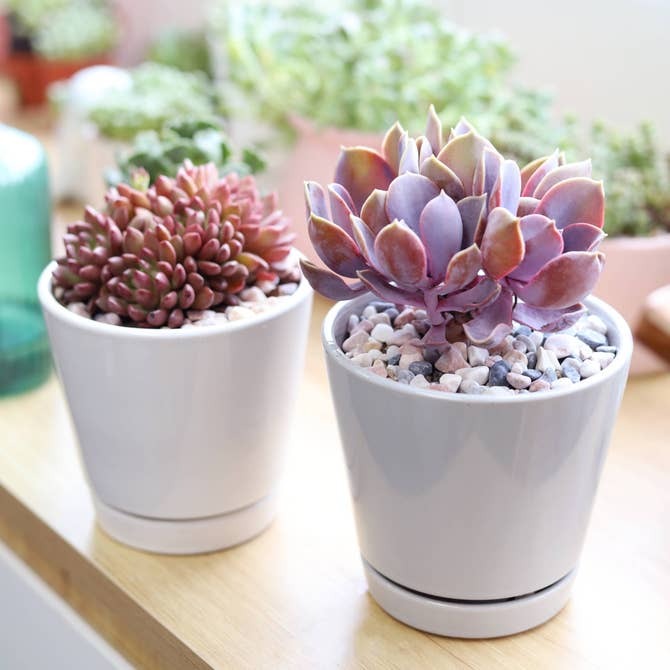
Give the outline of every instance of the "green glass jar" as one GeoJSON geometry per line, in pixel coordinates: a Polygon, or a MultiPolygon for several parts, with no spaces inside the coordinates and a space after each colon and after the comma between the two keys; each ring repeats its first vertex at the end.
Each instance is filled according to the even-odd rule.
{"type": "Polygon", "coordinates": [[[50,259],[50,200],[46,157],[41,144],[32,136],[4,125],[0,124],[0,396],[16,393],[36,386],[48,377],[51,367],[51,362],[46,331],[38,301],[36,285],[39,275],[50,259]]]}

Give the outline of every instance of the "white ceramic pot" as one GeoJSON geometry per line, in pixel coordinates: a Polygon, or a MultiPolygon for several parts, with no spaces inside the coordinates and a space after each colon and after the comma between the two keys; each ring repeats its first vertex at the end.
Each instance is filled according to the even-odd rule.
{"type": "Polygon", "coordinates": [[[540,624],[558,612],[566,602],[578,562],[604,458],[625,385],[632,349],[632,334],[622,317],[599,299],[588,299],[588,307],[608,323],[611,341],[620,348],[616,358],[604,371],[567,389],[517,396],[448,394],[418,389],[370,374],[350,363],[340,349],[349,316],[370,300],[370,295],[334,305],[324,322],[323,337],[331,388],[347,465],[360,547],[370,592],[391,615],[415,627],[432,633],[461,637],[490,637],[514,633],[540,624]]]}
{"type": "Polygon", "coordinates": [[[303,367],[312,296],[308,282],[302,281],[296,293],[272,310],[246,320],[182,330],[128,328],[100,323],[77,316],[57,302],[50,289],[54,262],[43,271],[38,287],[57,370],[69,405],[100,524],[113,537],[139,548],[166,553],[194,553],[219,549],[247,540],[268,525],[274,516],[276,492],[303,367]]]}

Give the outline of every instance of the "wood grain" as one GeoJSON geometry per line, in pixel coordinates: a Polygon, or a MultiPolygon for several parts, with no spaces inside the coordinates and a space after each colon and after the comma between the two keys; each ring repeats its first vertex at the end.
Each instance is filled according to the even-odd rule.
{"type": "Polygon", "coordinates": [[[670,534],[668,530],[670,461],[670,376],[637,379],[629,384],[615,432],[573,597],[559,617],[532,632],[498,640],[464,641],[430,636],[403,626],[386,615],[368,596],[358,556],[346,482],[320,348],[318,327],[329,304],[319,299],[315,307],[304,383],[278,519],[265,534],[245,545],[225,552],[189,558],[163,557],[137,552],[113,541],[97,528],[63,397],[55,377],[37,391],[0,402],[0,537],[138,667],[155,668],[508,668],[655,668],[670,664],[670,534]]]}

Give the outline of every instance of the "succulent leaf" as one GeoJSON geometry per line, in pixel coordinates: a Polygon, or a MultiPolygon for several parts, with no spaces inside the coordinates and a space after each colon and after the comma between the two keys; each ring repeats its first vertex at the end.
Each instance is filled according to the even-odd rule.
{"type": "Polygon", "coordinates": [[[426,276],[427,268],[426,251],[418,235],[404,222],[396,219],[379,232],[375,239],[374,248],[375,257],[380,269],[386,275],[402,286],[412,286],[423,282],[426,276]]]}
{"type": "Polygon", "coordinates": [[[343,148],[335,170],[335,182],[341,184],[351,196],[358,212],[369,195],[374,189],[387,190],[396,173],[381,155],[371,149],[363,147],[354,147],[350,148],[343,148]]]}
{"type": "Polygon", "coordinates": [[[430,276],[436,280],[441,279],[445,274],[450,260],[461,248],[463,232],[462,222],[458,208],[453,200],[442,191],[438,196],[429,202],[422,211],[419,225],[420,237],[425,249],[428,260],[428,271],[430,276]]]}
{"type": "Polygon", "coordinates": [[[541,200],[535,213],[543,214],[555,220],[557,228],[562,229],[573,223],[589,223],[602,229],[604,222],[604,192],[602,183],[588,178],[577,177],[561,181],[548,190],[541,200]]]}
{"type": "Polygon", "coordinates": [[[416,233],[419,229],[419,222],[421,213],[427,204],[440,193],[440,189],[427,177],[409,172],[401,175],[392,181],[388,189],[386,201],[386,213],[391,222],[395,219],[402,220],[416,233]]]}

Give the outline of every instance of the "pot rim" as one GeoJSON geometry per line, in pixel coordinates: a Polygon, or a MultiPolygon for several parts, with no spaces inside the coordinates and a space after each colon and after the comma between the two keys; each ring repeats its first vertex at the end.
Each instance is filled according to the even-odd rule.
{"type": "Polygon", "coordinates": [[[228,332],[240,331],[270,322],[288,312],[311,297],[313,291],[308,281],[302,275],[296,291],[269,310],[256,315],[251,318],[198,328],[177,329],[159,328],[137,328],[108,324],[85,318],[69,310],[65,306],[58,302],[53,294],[51,278],[57,264],[53,259],[43,270],[38,281],[37,290],[42,309],[58,320],[78,328],[99,334],[122,339],[126,338],[171,340],[190,339],[216,336],[228,332]]]}
{"type": "Polygon", "coordinates": [[[624,368],[628,368],[631,359],[633,347],[633,338],[629,326],[620,314],[606,302],[593,296],[588,297],[584,302],[593,313],[605,315],[615,328],[619,336],[619,342],[617,354],[611,364],[597,374],[565,388],[554,389],[549,392],[507,395],[503,396],[483,394],[479,395],[454,393],[418,388],[366,372],[363,368],[353,365],[341,349],[335,338],[333,330],[335,322],[341,313],[351,309],[355,302],[363,303],[365,299],[375,299],[374,295],[370,293],[352,300],[337,302],[327,313],[322,326],[322,343],[326,356],[335,364],[345,369],[347,373],[371,385],[379,387],[380,392],[394,393],[402,395],[425,397],[434,401],[451,402],[470,404],[495,405],[511,403],[533,403],[550,401],[551,399],[588,391],[594,387],[611,382],[624,368]]]}

